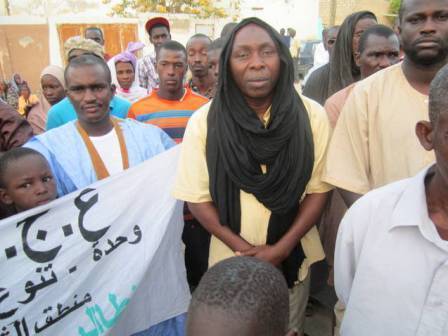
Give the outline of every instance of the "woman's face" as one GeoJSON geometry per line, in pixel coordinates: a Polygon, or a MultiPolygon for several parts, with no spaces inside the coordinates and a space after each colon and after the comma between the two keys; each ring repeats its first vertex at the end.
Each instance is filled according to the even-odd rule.
{"type": "Polygon", "coordinates": [[[47,101],[52,105],[54,105],[60,101],[65,97],[65,90],[64,88],[57,78],[51,75],[47,74],[43,76],[42,75],[41,83],[43,94],[47,101]]]}
{"type": "Polygon", "coordinates": [[[115,65],[116,68],[116,72],[117,80],[121,88],[125,89],[129,89],[134,81],[135,77],[135,74],[134,69],[131,63],[129,62],[117,62],[115,65]]]}
{"type": "Polygon", "coordinates": [[[353,34],[352,45],[352,54],[354,58],[355,53],[358,52],[359,46],[359,41],[362,34],[365,30],[372,26],[377,24],[377,21],[371,17],[365,17],[357,22],[355,26],[355,29],[353,34]]]}
{"type": "Polygon", "coordinates": [[[21,84],[22,82],[21,76],[19,74],[15,74],[14,76],[14,80],[16,83],[17,84],[21,84]]]}

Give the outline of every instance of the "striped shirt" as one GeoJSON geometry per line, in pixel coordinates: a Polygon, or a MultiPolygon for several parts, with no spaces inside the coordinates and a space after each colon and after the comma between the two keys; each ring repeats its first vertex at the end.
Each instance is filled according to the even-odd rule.
{"type": "Polygon", "coordinates": [[[165,131],[176,143],[182,142],[186,126],[191,115],[201,106],[208,102],[208,99],[194,92],[190,88],[186,88],[183,97],[179,100],[168,100],[160,98],[157,94],[157,90],[153,91],[149,96],[138,101],[132,105],[128,113],[128,118],[132,118],[142,122],[149,123],[159,127],[165,131]]]}

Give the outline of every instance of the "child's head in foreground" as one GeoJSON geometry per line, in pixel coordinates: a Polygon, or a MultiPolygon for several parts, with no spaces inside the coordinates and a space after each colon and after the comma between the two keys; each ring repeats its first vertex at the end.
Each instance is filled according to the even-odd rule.
{"type": "Polygon", "coordinates": [[[252,257],[234,257],[220,262],[208,270],[200,282],[192,297],[188,313],[187,328],[187,336],[213,335],[218,336],[283,336],[287,334],[289,315],[289,294],[286,282],[280,271],[270,264],[264,262],[252,257]]]}
{"type": "Polygon", "coordinates": [[[49,202],[53,200],[57,197],[57,190],[55,181],[49,165],[44,156],[32,149],[26,148],[15,148],[3,154],[0,158],[0,201],[8,205],[13,205],[18,213],[49,202]]]}

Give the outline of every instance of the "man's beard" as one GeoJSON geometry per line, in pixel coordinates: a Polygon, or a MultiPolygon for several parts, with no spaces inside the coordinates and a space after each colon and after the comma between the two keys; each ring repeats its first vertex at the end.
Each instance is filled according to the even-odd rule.
{"type": "Polygon", "coordinates": [[[418,50],[412,45],[403,43],[402,47],[405,54],[414,64],[420,65],[424,67],[430,67],[442,63],[446,63],[448,56],[448,47],[447,43],[442,43],[439,48],[437,53],[432,55],[420,55],[418,50]]]}

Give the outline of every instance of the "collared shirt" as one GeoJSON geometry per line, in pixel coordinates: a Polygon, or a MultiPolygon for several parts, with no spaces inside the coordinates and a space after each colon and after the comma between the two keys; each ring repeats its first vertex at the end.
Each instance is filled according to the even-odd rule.
{"type": "Polygon", "coordinates": [[[159,84],[159,79],[158,75],[156,71],[156,58],[151,55],[147,55],[139,60],[138,67],[138,74],[139,78],[140,86],[145,88],[149,91],[153,90],[158,88],[159,84]]]}
{"type": "Polygon", "coordinates": [[[193,84],[193,79],[191,78],[188,82],[187,88],[188,87],[193,91],[209,99],[213,99],[215,92],[215,87],[214,85],[209,88],[206,92],[202,94],[200,91],[199,87],[193,84]]]}
{"type": "Polygon", "coordinates": [[[384,335],[415,336],[448,336],[448,241],[442,240],[428,214],[424,180],[428,172],[427,168],[414,177],[394,183],[371,192],[357,202],[349,209],[340,226],[336,245],[335,262],[335,284],[338,298],[346,307],[341,329],[341,336],[380,336],[384,335]]]}
{"type": "MultiPolygon", "coordinates": [[[[209,178],[206,157],[207,120],[210,104],[209,102],[193,114],[189,121],[182,144],[182,149],[178,167],[178,173],[173,196],[181,200],[194,203],[202,203],[212,201],[209,188],[209,178]]],[[[331,186],[322,182],[321,177],[324,159],[330,134],[330,127],[325,113],[320,105],[302,96],[303,101],[309,116],[314,144],[314,163],[312,175],[306,188],[305,194],[324,193],[331,190],[331,186]]],[[[271,212],[258,201],[253,195],[240,190],[241,212],[241,227],[240,236],[253,245],[262,245],[266,243],[268,225],[271,212]]],[[[324,254],[317,230],[314,225],[310,230],[300,241],[306,257],[299,271],[299,279],[303,280],[307,276],[309,267],[313,263],[324,258],[324,254]]],[[[234,252],[225,244],[213,235],[210,242],[209,266],[227,258],[234,256],[234,252]]],[[[264,124],[268,123],[270,115],[270,109],[264,116],[264,124]]]]}
{"type": "MultiPolygon", "coordinates": [[[[46,129],[49,130],[63,125],[73,120],[77,120],[77,115],[75,110],[73,106],[68,97],[66,97],[58,103],[52,106],[48,112],[47,117],[46,129]]],[[[109,105],[110,109],[110,114],[116,117],[121,118],[126,118],[129,109],[132,103],[126,100],[115,95],[111,100],[109,105]]]]}
{"type": "Polygon", "coordinates": [[[346,102],[338,119],[328,150],[327,159],[323,177],[324,181],[340,188],[359,194],[364,194],[371,190],[399,180],[413,176],[425,167],[434,162],[434,153],[424,150],[415,134],[416,123],[421,120],[428,120],[428,97],[415,90],[409,83],[405,77],[400,63],[389,67],[374,74],[356,84],[346,102]]]}

